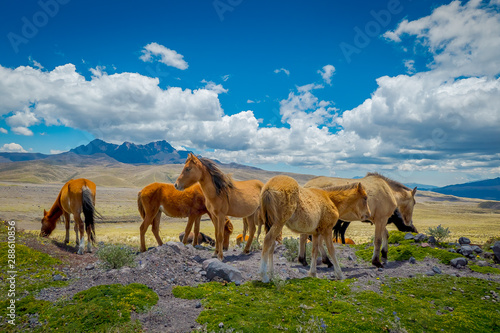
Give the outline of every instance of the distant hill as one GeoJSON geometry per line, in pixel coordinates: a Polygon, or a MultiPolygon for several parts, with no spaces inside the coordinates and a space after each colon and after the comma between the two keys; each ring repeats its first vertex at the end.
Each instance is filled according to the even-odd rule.
{"type": "Polygon", "coordinates": [[[412,189],[416,186],[418,190],[423,191],[435,191],[433,190],[439,187],[437,186],[424,184],[414,183],[405,183],[404,185],[412,189]]]}
{"type": "Polygon", "coordinates": [[[466,183],[462,184],[451,185],[443,187],[431,189],[434,192],[462,197],[483,199],[490,200],[500,200],[500,177],[497,178],[479,181],[466,183]]]}
{"type": "Polygon", "coordinates": [[[51,156],[39,153],[18,153],[0,152],[0,163],[11,162],[27,161],[34,160],[43,159],[49,156],[51,156]]]}

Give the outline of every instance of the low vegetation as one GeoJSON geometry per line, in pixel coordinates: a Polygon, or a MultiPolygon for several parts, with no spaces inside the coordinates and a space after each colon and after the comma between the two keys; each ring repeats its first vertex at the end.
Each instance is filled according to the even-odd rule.
{"type": "Polygon", "coordinates": [[[135,267],[136,264],[135,259],[135,254],[136,250],[126,245],[108,244],[101,244],[95,255],[99,258],[103,267],[107,269],[117,269],[121,268],[125,266],[131,267],[135,267]]]}
{"type": "Polygon", "coordinates": [[[386,279],[376,291],[367,290],[359,291],[351,287],[356,280],[336,281],[309,278],[290,280],[285,284],[278,287],[272,283],[248,282],[240,286],[213,282],[193,287],[177,287],[172,291],[176,297],[191,299],[201,299],[204,309],[196,321],[206,326],[206,330],[218,332],[220,328],[240,332],[269,331],[315,332],[331,331],[340,332],[349,332],[414,331],[439,332],[443,330],[452,332],[465,331],[495,331],[500,329],[500,304],[482,297],[499,288],[500,284],[473,278],[463,278],[441,275],[440,276],[393,279],[386,279]]]}
{"type": "Polygon", "coordinates": [[[433,227],[428,228],[427,233],[435,238],[437,242],[441,242],[443,241],[450,236],[451,233],[448,227],[442,227],[440,223],[438,226],[433,228],[433,227]]]}

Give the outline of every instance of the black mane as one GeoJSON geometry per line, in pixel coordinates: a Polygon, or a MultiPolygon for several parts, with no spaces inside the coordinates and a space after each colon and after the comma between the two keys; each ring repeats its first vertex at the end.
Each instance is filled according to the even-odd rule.
{"type": "Polygon", "coordinates": [[[228,195],[228,190],[234,188],[234,185],[231,178],[224,174],[216,165],[213,161],[207,158],[199,157],[200,162],[204,165],[210,174],[218,196],[222,193],[228,195]]]}

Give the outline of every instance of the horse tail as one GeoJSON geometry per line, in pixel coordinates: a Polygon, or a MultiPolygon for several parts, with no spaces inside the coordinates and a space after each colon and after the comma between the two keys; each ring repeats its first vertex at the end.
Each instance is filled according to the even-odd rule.
{"type": "Polygon", "coordinates": [[[142,198],[141,196],[142,192],[138,192],[137,203],[138,205],[138,209],[140,214],[142,218],[143,219],[144,219],[146,214],[145,215],[145,210],[142,202],[142,198]]]}
{"type": "Polygon", "coordinates": [[[85,227],[90,237],[90,241],[95,244],[95,218],[98,214],[95,209],[94,204],[93,195],[91,191],[87,186],[82,189],[82,208],[85,219],[85,227]]]}
{"type": "Polygon", "coordinates": [[[268,233],[270,229],[277,221],[277,210],[276,195],[275,191],[269,189],[265,189],[261,194],[260,205],[260,217],[263,221],[265,228],[266,233],[268,233]]]}
{"type": "Polygon", "coordinates": [[[335,225],[333,229],[333,235],[335,239],[335,242],[338,242],[339,237],[341,237],[341,233],[342,225],[344,221],[340,220],[338,220],[338,221],[335,225]]]}

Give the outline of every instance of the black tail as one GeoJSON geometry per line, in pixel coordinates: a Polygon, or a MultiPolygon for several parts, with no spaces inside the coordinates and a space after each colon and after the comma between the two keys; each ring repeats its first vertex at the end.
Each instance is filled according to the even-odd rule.
{"type": "Polygon", "coordinates": [[[93,199],[92,192],[87,188],[82,189],[82,208],[85,220],[85,227],[87,232],[90,237],[91,242],[95,244],[95,219],[98,214],[95,209],[93,199]]]}
{"type": "Polygon", "coordinates": [[[349,226],[351,222],[344,221],[339,219],[333,229],[333,234],[335,238],[335,240],[337,243],[340,235],[340,237],[343,245],[344,243],[345,245],[345,234],[346,230],[349,226]]]}

